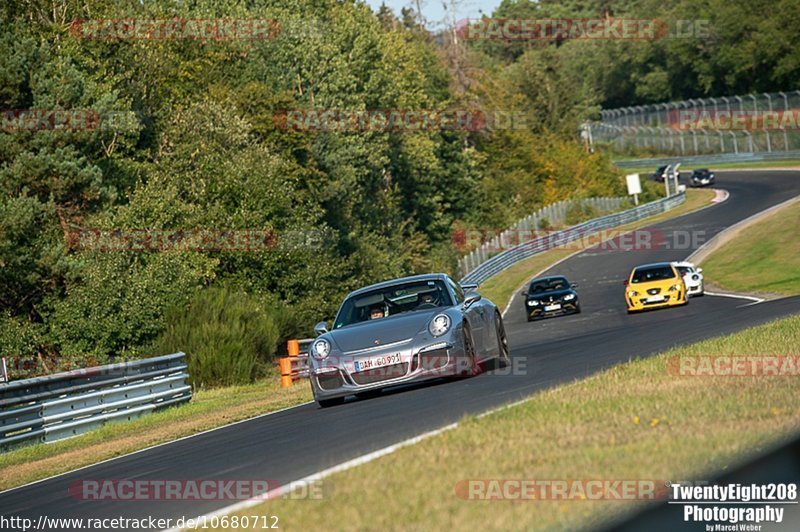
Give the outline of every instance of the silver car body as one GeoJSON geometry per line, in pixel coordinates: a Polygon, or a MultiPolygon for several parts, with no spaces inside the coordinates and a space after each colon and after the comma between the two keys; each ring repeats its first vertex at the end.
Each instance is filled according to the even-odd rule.
{"type": "Polygon", "coordinates": [[[451,299],[448,306],[404,312],[376,319],[340,326],[335,321],[329,331],[323,329],[324,323],[318,325],[318,332],[322,332],[315,341],[326,340],[329,344],[329,354],[323,358],[317,357],[313,343],[309,355],[310,380],[315,399],[322,402],[354,394],[371,391],[398,384],[421,381],[462,374],[470,363],[479,363],[499,357],[506,363],[508,350],[501,318],[496,305],[473,291],[466,291],[446,274],[426,274],[379,283],[351,292],[344,301],[337,314],[338,321],[346,305],[357,305],[348,301],[381,289],[391,289],[395,286],[402,292],[404,284],[415,282],[442,283],[451,299]],[[433,318],[444,313],[450,320],[450,329],[439,336],[434,336],[429,327],[433,318]],[[471,335],[475,357],[465,357],[465,326],[471,335]],[[501,350],[500,335],[506,348],[501,350]]]}

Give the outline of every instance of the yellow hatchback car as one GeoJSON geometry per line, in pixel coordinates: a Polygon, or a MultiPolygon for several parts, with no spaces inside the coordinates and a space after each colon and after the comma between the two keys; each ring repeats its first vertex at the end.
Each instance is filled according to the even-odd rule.
{"type": "Polygon", "coordinates": [[[667,262],[636,266],[632,271],[629,278],[625,281],[626,289],[625,297],[627,304],[627,309],[629,313],[655,308],[684,305],[688,304],[687,292],[683,279],[675,267],[667,262]]]}

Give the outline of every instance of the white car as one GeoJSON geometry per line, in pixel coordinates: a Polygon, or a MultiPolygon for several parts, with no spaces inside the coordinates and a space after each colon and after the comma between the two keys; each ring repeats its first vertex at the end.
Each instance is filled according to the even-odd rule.
{"type": "Polygon", "coordinates": [[[688,296],[704,296],[704,285],[703,281],[702,268],[696,268],[693,263],[684,261],[672,262],[672,264],[682,276],[687,292],[688,296]]]}

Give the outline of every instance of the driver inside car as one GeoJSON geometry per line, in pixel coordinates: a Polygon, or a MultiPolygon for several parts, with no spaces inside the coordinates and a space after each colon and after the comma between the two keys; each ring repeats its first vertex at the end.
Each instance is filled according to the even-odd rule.
{"type": "Polygon", "coordinates": [[[370,313],[370,320],[380,319],[381,318],[385,317],[384,310],[379,306],[375,306],[371,308],[370,313]]]}

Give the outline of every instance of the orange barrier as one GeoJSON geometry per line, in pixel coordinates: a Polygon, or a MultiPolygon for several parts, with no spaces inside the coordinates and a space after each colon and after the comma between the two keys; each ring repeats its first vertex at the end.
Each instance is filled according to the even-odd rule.
{"type": "Polygon", "coordinates": [[[281,378],[281,387],[290,387],[296,380],[308,377],[308,349],[313,339],[293,339],[288,341],[287,346],[288,356],[279,358],[279,366],[281,378]]]}

